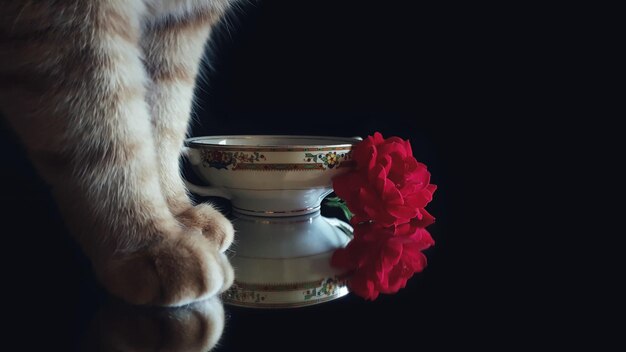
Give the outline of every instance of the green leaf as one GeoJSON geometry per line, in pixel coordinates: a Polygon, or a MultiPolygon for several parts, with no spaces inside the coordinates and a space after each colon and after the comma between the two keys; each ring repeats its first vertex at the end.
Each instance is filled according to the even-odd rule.
{"type": "Polygon", "coordinates": [[[341,209],[347,219],[350,220],[353,216],[346,203],[341,198],[337,197],[330,197],[325,200],[327,200],[325,204],[328,206],[333,207],[337,207],[341,209]]]}
{"type": "Polygon", "coordinates": [[[353,215],[345,203],[342,203],[340,207],[348,221],[353,217],[353,215]]]}
{"type": "Polygon", "coordinates": [[[312,158],[314,162],[317,162],[317,157],[318,159],[317,155],[315,155],[311,153],[305,153],[305,157],[308,158],[312,158]]]}

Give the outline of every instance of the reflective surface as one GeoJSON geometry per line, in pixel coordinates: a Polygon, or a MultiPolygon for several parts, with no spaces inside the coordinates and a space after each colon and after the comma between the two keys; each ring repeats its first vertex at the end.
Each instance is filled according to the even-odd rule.
{"type": "MultiPolygon", "coordinates": [[[[396,135],[411,141],[415,157],[428,165],[439,187],[429,210],[438,220],[430,229],[437,244],[427,252],[429,266],[397,294],[368,302],[352,295],[316,306],[278,311],[255,310],[225,306],[225,326],[215,351],[408,351],[451,350],[514,350],[525,344],[535,351],[560,329],[572,327],[582,305],[596,300],[574,296],[586,288],[600,292],[590,279],[599,273],[578,268],[587,262],[561,261],[558,257],[563,244],[554,247],[554,260],[568,266],[545,281],[534,282],[547,267],[536,263],[535,251],[564,229],[548,232],[537,222],[550,219],[562,201],[545,198],[566,178],[545,179],[547,165],[558,165],[562,155],[543,148],[534,134],[540,131],[555,141],[568,133],[566,122],[551,131],[548,122],[562,115],[569,103],[559,99],[559,85],[543,84],[542,77],[558,82],[559,61],[549,59],[549,50],[560,50],[555,36],[544,33],[540,25],[564,16],[533,5],[508,10],[469,4],[457,6],[435,2],[367,2],[362,0],[334,2],[331,7],[304,1],[258,1],[231,17],[229,30],[214,38],[211,70],[205,68],[209,83],[199,87],[195,123],[191,135],[288,134],[365,136],[379,130],[385,137],[396,135]],[[578,288],[560,294],[550,293],[551,286],[565,273],[577,276],[578,288]],[[543,17],[538,21],[525,13],[525,8],[543,17]],[[545,205],[554,211],[547,214],[536,211],[545,205]],[[533,29],[541,35],[524,39],[533,29]],[[551,72],[534,71],[542,65],[551,72]],[[542,154],[551,160],[541,164],[542,154]],[[525,14],[518,22],[515,14],[525,14]]],[[[51,190],[39,180],[23,149],[7,127],[0,123],[2,225],[0,250],[3,337],[0,347],[3,351],[78,351],[107,299],[91,274],[89,263],[70,240],[50,195],[51,190]]],[[[589,335],[570,331],[551,348],[589,335]]],[[[170,339],[159,332],[185,330],[165,329],[137,335],[147,339],[170,339]]],[[[563,83],[577,80],[581,73],[571,69],[563,83]]],[[[568,39],[568,26],[553,25],[563,31],[557,38],[568,39]]],[[[105,335],[99,335],[101,343],[111,346],[105,335]]],[[[585,325],[606,320],[588,319],[585,325]]],[[[592,143],[582,137],[581,146],[592,143]]],[[[45,126],[32,126],[46,133],[45,126]]]]}
{"type": "Polygon", "coordinates": [[[132,306],[112,299],[101,307],[91,322],[81,344],[81,350],[88,351],[118,351],[122,352],[147,351],[180,351],[199,352],[208,351],[214,347],[221,336],[224,326],[224,309],[218,298],[208,299],[181,308],[152,308],[132,306]]]}
{"type": "Polygon", "coordinates": [[[332,254],[336,249],[344,247],[350,239],[352,228],[346,223],[334,218],[326,218],[318,212],[302,216],[282,217],[253,217],[233,212],[232,219],[237,236],[237,241],[231,248],[230,260],[235,270],[235,283],[224,295],[224,301],[229,304],[248,307],[265,308],[291,308],[317,304],[339,298],[348,293],[345,280],[347,275],[345,270],[335,268],[330,265],[332,254]]]}

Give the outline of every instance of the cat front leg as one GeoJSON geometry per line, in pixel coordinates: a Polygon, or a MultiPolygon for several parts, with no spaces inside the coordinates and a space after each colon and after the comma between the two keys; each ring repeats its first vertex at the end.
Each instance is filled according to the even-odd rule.
{"type": "Polygon", "coordinates": [[[233,241],[233,229],[231,223],[218,211],[209,204],[202,204],[194,206],[190,200],[182,178],[179,162],[184,140],[188,129],[196,79],[204,49],[212,28],[223,14],[223,7],[199,6],[195,9],[158,16],[149,22],[142,41],[142,46],[146,56],[145,63],[151,79],[148,95],[148,101],[151,111],[155,138],[157,145],[157,158],[159,167],[161,186],[169,206],[172,211],[182,223],[188,226],[202,228],[204,235],[218,246],[220,252],[225,251],[233,241]]]}
{"type": "Polygon", "coordinates": [[[144,16],[147,12],[143,1],[124,1],[118,0],[37,2],[13,0],[0,2],[0,109],[19,136],[42,177],[49,183],[68,226],[92,262],[98,278],[110,292],[131,303],[177,306],[215,295],[232,284],[232,268],[213,242],[206,239],[199,228],[182,226],[170,210],[162,189],[150,115],[146,100],[149,77],[143,64],[140,43],[144,16]]]}

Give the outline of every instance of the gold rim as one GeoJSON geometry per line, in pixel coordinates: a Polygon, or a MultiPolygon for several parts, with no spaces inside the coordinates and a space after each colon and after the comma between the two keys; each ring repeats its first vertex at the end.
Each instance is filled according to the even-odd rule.
{"type": "Polygon", "coordinates": [[[246,215],[246,213],[263,214],[269,215],[274,214],[302,214],[302,215],[311,213],[320,210],[321,206],[320,206],[288,211],[261,211],[245,209],[233,206],[232,207],[233,211],[242,213],[242,214],[246,215]]]}
{"type": "Polygon", "coordinates": [[[277,152],[286,151],[317,151],[340,150],[348,150],[352,149],[353,145],[359,142],[361,139],[345,137],[319,136],[304,136],[298,135],[294,136],[286,135],[222,135],[218,136],[207,136],[188,138],[185,142],[186,146],[197,148],[227,150],[231,149],[237,151],[277,152]],[[240,144],[221,145],[217,144],[203,143],[202,140],[207,140],[228,139],[228,138],[265,140],[272,139],[287,139],[296,140],[300,139],[305,140],[315,139],[321,141],[327,140],[330,143],[321,145],[304,144],[282,145],[277,145],[255,146],[240,144]]]}
{"type": "MultiPolygon", "coordinates": [[[[315,288],[321,285],[325,280],[330,279],[328,278],[321,279],[310,281],[291,283],[282,283],[278,284],[266,283],[242,283],[235,280],[233,284],[234,287],[239,288],[243,290],[250,290],[268,292],[280,292],[299,291],[304,289],[308,289],[315,288]]],[[[349,277],[348,273],[344,273],[344,274],[329,278],[334,280],[341,281],[346,279],[349,277]]]]}
{"type": "MultiPolygon", "coordinates": [[[[252,219],[244,218],[236,216],[232,221],[238,221],[240,220],[246,222],[261,224],[287,224],[304,223],[308,223],[312,221],[312,219],[316,218],[321,216],[319,212],[305,219],[295,220],[283,220],[284,218],[277,218],[281,220],[277,220],[274,218],[264,218],[258,217],[258,219],[252,219]]],[[[285,219],[289,219],[292,217],[288,217],[285,219]]]]}

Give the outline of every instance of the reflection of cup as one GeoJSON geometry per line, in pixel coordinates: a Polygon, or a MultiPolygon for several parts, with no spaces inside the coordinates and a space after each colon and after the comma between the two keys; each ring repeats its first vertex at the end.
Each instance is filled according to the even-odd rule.
{"type": "Polygon", "coordinates": [[[319,137],[315,136],[210,136],[187,139],[188,157],[196,172],[210,187],[187,184],[190,190],[201,195],[225,197],[231,200],[232,204],[236,239],[230,259],[235,271],[235,283],[222,297],[226,303],[247,307],[276,308],[304,306],[328,301],[345,295],[348,291],[345,283],[346,273],[330,266],[330,258],[335,250],[345,246],[350,238],[351,226],[336,219],[328,219],[320,215],[320,203],[332,191],[332,178],[348,171],[352,166],[350,151],[360,138],[319,137]]]}
{"type": "Polygon", "coordinates": [[[196,302],[187,306],[175,308],[149,307],[132,306],[118,301],[110,301],[101,308],[92,322],[83,343],[83,351],[177,351],[202,352],[207,351],[215,346],[222,334],[224,325],[224,312],[222,303],[216,298],[196,302]]]}
{"type": "Polygon", "coordinates": [[[231,200],[234,211],[248,215],[269,216],[288,216],[308,214],[319,210],[322,199],[332,191],[332,178],[349,170],[350,163],[350,149],[360,139],[354,138],[300,136],[210,136],[191,138],[186,141],[188,148],[188,157],[196,172],[211,187],[205,187],[187,184],[191,191],[200,195],[225,197],[231,200]]]}
{"type": "Polygon", "coordinates": [[[344,296],[348,293],[345,280],[346,276],[344,271],[330,266],[330,260],[334,251],[346,245],[350,238],[348,234],[352,229],[349,225],[337,220],[324,217],[317,213],[291,217],[257,217],[235,214],[233,221],[238,236],[231,262],[236,272],[234,285],[224,293],[223,299],[227,303],[240,306],[260,308],[284,308],[304,306],[325,302],[344,296]]]}

